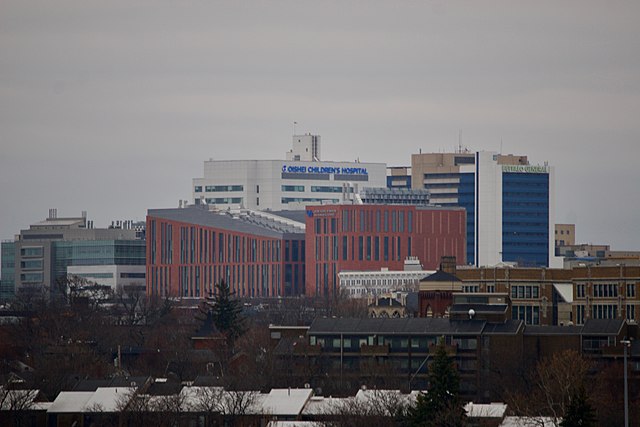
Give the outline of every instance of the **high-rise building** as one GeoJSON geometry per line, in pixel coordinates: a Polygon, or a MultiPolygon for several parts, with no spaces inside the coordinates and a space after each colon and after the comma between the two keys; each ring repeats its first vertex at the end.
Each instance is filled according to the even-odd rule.
{"type": "Polygon", "coordinates": [[[56,209],[51,209],[47,219],[32,225],[27,230],[23,230],[11,241],[2,243],[2,283],[0,287],[0,299],[7,300],[17,296],[23,296],[31,294],[50,295],[58,291],[61,281],[74,274],[89,280],[94,279],[108,279],[116,288],[122,284],[144,283],[145,241],[135,236],[140,236],[140,230],[116,228],[93,228],[93,221],[88,221],[85,213],[80,217],[58,218],[56,209]],[[120,269],[114,268],[118,266],[127,266],[120,269]],[[113,277],[116,273],[122,276],[113,277]]]}
{"type": "Polygon", "coordinates": [[[193,178],[192,195],[194,203],[203,203],[223,209],[245,208],[256,210],[269,210],[274,211],[303,209],[307,205],[326,203],[338,203],[346,199],[349,193],[363,187],[386,187],[386,165],[382,163],[320,161],[320,135],[293,135],[293,149],[286,153],[287,160],[210,160],[204,162],[204,173],[203,178],[193,178]]]}
{"type": "Polygon", "coordinates": [[[412,155],[412,187],[429,189],[431,203],[443,206],[460,206],[467,210],[467,237],[466,260],[469,265],[488,266],[503,263],[516,263],[522,266],[557,266],[554,251],[554,168],[548,165],[531,165],[526,156],[503,155],[493,152],[471,152],[462,151],[453,153],[421,153],[412,155]]]}

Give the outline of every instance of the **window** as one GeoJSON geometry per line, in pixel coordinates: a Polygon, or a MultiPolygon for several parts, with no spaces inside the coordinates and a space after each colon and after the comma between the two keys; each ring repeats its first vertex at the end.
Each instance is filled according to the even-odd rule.
{"type": "Polygon", "coordinates": [[[202,186],[195,186],[194,189],[195,192],[202,192],[202,186]]]}
{"type": "Polygon", "coordinates": [[[629,284],[626,284],[626,295],[629,299],[631,297],[635,297],[636,294],[635,289],[635,284],[631,283],[627,283],[629,284]]]}
{"type": "Polygon", "coordinates": [[[232,192],[239,191],[243,191],[243,185],[219,185],[215,186],[205,186],[205,191],[208,192],[225,192],[230,191],[228,192],[234,191],[232,192]]]}
{"type": "Polygon", "coordinates": [[[532,306],[512,305],[512,318],[515,320],[524,320],[525,324],[532,325],[539,325],[539,306],[532,306]]]}
{"type": "Polygon", "coordinates": [[[635,305],[629,304],[627,304],[626,307],[626,319],[630,321],[635,321],[636,317],[635,316],[635,305]]]}
{"type": "Polygon", "coordinates": [[[617,318],[617,305],[613,304],[594,304],[592,307],[592,318],[597,319],[613,319],[617,318]]]}
{"type": "Polygon", "coordinates": [[[580,325],[584,324],[585,316],[585,306],[583,305],[577,305],[576,308],[576,324],[580,325]]]}
{"type": "Polygon", "coordinates": [[[593,296],[596,297],[606,298],[613,297],[618,297],[618,286],[615,284],[593,284],[593,296]]]}
{"type": "Polygon", "coordinates": [[[283,185],[282,184],[281,189],[283,192],[303,192],[305,191],[305,187],[302,185],[283,185]]]}
{"type": "Polygon", "coordinates": [[[576,287],[576,294],[577,298],[585,298],[586,293],[585,292],[585,284],[577,284],[576,287]]]}

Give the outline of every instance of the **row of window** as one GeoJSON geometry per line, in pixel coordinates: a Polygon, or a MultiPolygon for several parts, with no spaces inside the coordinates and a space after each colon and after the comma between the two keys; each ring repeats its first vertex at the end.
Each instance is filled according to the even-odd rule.
{"type": "MultiPolygon", "coordinates": [[[[619,293],[617,284],[593,284],[593,297],[617,297],[619,293]]],[[[625,287],[626,293],[626,297],[630,298],[634,298],[636,295],[636,285],[633,283],[627,283],[625,287]]],[[[586,291],[586,284],[576,284],[576,298],[585,298],[587,294],[586,291]]]]}
{"type": "MultiPolygon", "coordinates": [[[[311,186],[311,192],[332,193],[343,193],[343,187],[337,186],[311,186]]],[[[280,189],[284,192],[305,192],[305,185],[282,185],[280,189]]],[[[347,192],[352,192],[355,190],[351,187],[347,188],[347,192]]]]}
{"type": "Polygon", "coordinates": [[[281,199],[281,203],[283,204],[299,202],[318,202],[329,201],[333,203],[338,203],[339,199],[314,198],[305,198],[299,197],[301,198],[289,197],[282,197],[281,199]]]}
{"type": "MultiPolygon", "coordinates": [[[[342,232],[383,232],[390,232],[388,231],[404,233],[406,224],[406,229],[409,233],[413,233],[413,210],[406,210],[406,216],[404,210],[392,211],[386,210],[382,211],[378,209],[373,211],[360,210],[358,216],[356,210],[344,209],[342,216],[342,232]]],[[[321,228],[321,223],[316,219],[315,229],[316,234],[320,234],[322,229],[326,235],[327,231],[326,223],[321,228]]],[[[335,233],[334,228],[332,223],[332,233],[335,233]]]]}
{"type": "Polygon", "coordinates": [[[208,204],[242,204],[243,197],[236,197],[234,198],[206,198],[205,201],[208,204]]]}
{"type": "MultiPolygon", "coordinates": [[[[402,236],[395,237],[383,236],[382,241],[380,236],[358,236],[357,241],[354,236],[342,236],[341,252],[339,238],[335,236],[326,236],[324,237],[316,237],[315,241],[316,255],[316,261],[326,261],[331,260],[335,261],[340,259],[340,252],[342,261],[353,260],[363,261],[380,260],[389,261],[390,259],[399,261],[403,259],[402,236]]],[[[406,241],[406,256],[412,256],[412,238],[408,237],[406,241]]]]}
{"type": "MultiPolygon", "coordinates": [[[[245,190],[243,185],[210,185],[210,186],[204,186],[205,192],[236,192],[245,190]]],[[[194,186],[194,192],[202,192],[203,188],[202,186],[194,186]]]]}
{"type": "MultiPolygon", "coordinates": [[[[592,318],[597,319],[616,319],[618,316],[618,308],[617,304],[594,304],[592,307],[592,318]]],[[[584,324],[585,320],[586,305],[576,305],[576,324],[584,324]]],[[[630,304],[626,304],[625,307],[626,319],[630,321],[636,321],[636,305],[630,304]]]]}
{"type": "Polygon", "coordinates": [[[539,285],[511,285],[511,299],[522,299],[539,298],[539,285]]]}

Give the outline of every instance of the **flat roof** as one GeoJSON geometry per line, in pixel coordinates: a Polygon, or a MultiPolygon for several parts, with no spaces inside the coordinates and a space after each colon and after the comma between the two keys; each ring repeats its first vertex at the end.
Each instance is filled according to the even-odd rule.
{"type": "Polygon", "coordinates": [[[153,209],[148,209],[148,216],[163,219],[215,228],[219,229],[271,238],[282,238],[286,235],[293,235],[304,236],[304,230],[296,228],[290,225],[273,220],[263,216],[252,215],[248,212],[232,213],[228,213],[216,211],[209,211],[206,205],[202,207],[196,206],[189,206],[185,208],[153,209]]]}

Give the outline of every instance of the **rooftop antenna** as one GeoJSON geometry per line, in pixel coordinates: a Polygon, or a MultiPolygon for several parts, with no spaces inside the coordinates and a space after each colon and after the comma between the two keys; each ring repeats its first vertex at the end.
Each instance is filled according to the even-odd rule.
{"type": "Polygon", "coordinates": [[[458,153],[462,153],[462,131],[460,128],[459,133],[459,140],[458,153]]]}
{"type": "Polygon", "coordinates": [[[297,121],[293,121],[293,134],[295,137],[296,133],[296,129],[297,121]]]}

